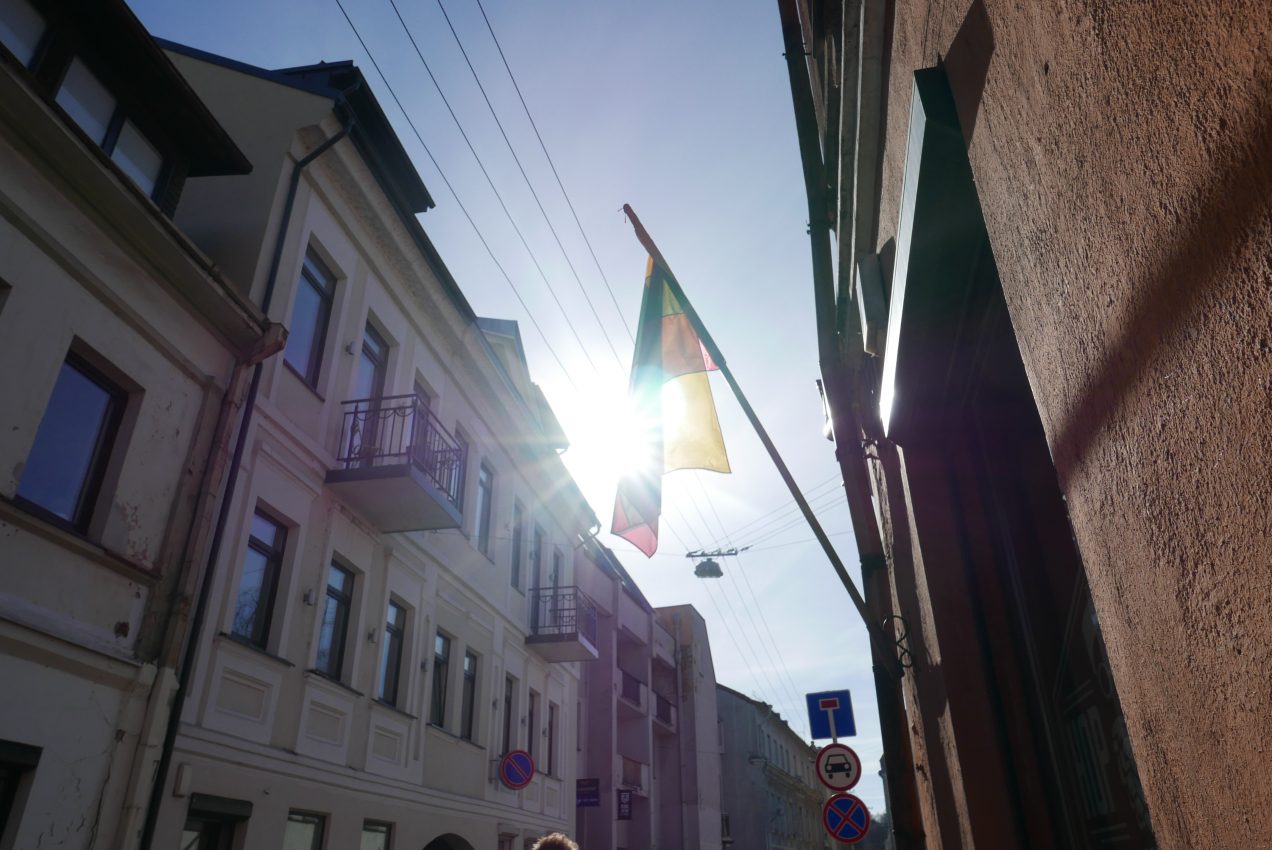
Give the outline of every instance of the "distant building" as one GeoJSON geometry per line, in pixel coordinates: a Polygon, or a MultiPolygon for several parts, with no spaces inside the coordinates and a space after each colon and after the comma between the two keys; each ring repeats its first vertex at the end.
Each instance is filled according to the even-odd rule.
{"type": "Polygon", "coordinates": [[[771,706],[723,685],[716,685],[721,741],[722,811],[726,843],[734,850],[810,850],[823,847],[826,836],[821,823],[821,807],[829,793],[815,775],[816,748],[800,738],[771,706]]]}
{"type": "Polygon", "coordinates": [[[669,850],[720,850],[719,773],[715,739],[714,673],[703,620],[691,606],[654,610],[611,551],[594,541],[583,549],[576,571],[581,596],[594,608],[596,660],[583,665],[578,773],[589,797],[580,792],[578,823],[580,843],[589,850],[635,850],[642,847],[669,850]]]}
{"type": "Polygon", "coordinates": [[[171,698],[189,604],[206,560],[236,417],[254,361],[279,348],[283,337],[172,222],[189,178],[236,179],[251,169],[247,159],[122,2],[66,3],[10,0],[0,5],[0,682],[0,848],[128,846],[142,819],[171,698]]]}
{"type": "Polygon", "coordinates": [[[1115,4],[779,0],[809,202],[821,368],[872,616],[903,638],[912,665],[899,680],[881,668],[877,678],[892,819],[899,848],[1189,848],[1215,842],[1242,847],[1272,847],[1272,775],[1268,770],[1271,598],[1272,308],[1268,245],[1272,244],[1272,85],[1268,74],[1269,4],[1115,4]]]}

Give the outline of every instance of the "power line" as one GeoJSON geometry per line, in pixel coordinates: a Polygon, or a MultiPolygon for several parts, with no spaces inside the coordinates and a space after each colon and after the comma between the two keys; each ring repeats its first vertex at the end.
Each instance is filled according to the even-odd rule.
{"type": "Polygon", "coordinates": [[[478,7],[499,53],[502,61],[542,150],[583,239],[599,272],[630,341],[634,341],[632,330],[624,317],[613,290],[582,225],[574,206],[543,140],[515,77],[483,6],[481,0],[477,0],[478,7]]]}
{"type": "Polygon", "coordinates": [[[496,256],[429,148],[415,124],[343,6],[341,0],[336,0],[337,5],[378,75],[406,120],[417,140],[423,149],[493,262],[509,286],[550,353],[574,391],[579,393],[579,389],[572,376],[555,350],[514,283],[496,256]]]}
{"type": "MultiPolygon", "coordinates": [[[[748,533],[757,533],[758,529],[772,522],[778,521],[779,517],[785,518],[789,515],[799,512],[799,506],[792,501],[787,502],[761,514],[729,532],[726,536],[740,537],[744,531],[748,533]]],[[[805,499],[811,502],[822,500],[827,496],[827,492],[823,492],[828,485],[837,484],[841,479],[841,475],[835,474],[804,492],[805,499]]],[[[716,538],[712,545],[720,545],[725,538],[716,538]]]]}
{"type": "Polygon", "coordinates": [[[546,211],[493,105],[441,0],[438,0],[438,5],[461,53],[510,152],[538,208],[569,268],[620,369],[623,367],[623,362],[580,277],[556,229],[546,211]]]}
{"type": "Polygon", "coordinates": [[[593,360],[541,265],[538,259],[511,213],[464,128],[450,104],[417,43],[401,15],[395,0],[389,0],[392,8],[417,55],[460,133],[486,179],[498,202],[552,296],[566,323],[585,357],[595,373],[599,376],[600,372],[593,360]]]}

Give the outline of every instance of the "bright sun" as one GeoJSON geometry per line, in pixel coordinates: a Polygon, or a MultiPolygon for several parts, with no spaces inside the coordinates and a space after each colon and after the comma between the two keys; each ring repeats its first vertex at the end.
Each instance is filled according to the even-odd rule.
{"type": "Polygon", "coordinates": [[[599,381],[577,393],[570,392],[559,394],[552,405],[570,440],[570,447],[562,457],[594,509],[603,516],[612,502],[619,479],[623,476],[649,467],[655,460],[652,449],[653,423],[641,420],[629,398],[626,385],[599,381]]]}

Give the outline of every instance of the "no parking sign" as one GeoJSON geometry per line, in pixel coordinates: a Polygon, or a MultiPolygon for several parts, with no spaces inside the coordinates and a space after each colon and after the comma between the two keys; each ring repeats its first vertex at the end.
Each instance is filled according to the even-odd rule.
{"type": "Polygon", "coordinates": [[[501,760],[499,766],[499,776],[504,785],[513,790],[522,788],[529,784],[534,775],[534,761],[532,756],[524,750],[511,750],[501,760]]]}
{"type": "Polygon", "coordinates": [[[823,823],[829,835],[838,842],[846,844],[854,844],[862,841],[870,829],[871,819],[864,803],[858,798],[850,794],[836,794],[827,801],[823,809],[823,823]]]}

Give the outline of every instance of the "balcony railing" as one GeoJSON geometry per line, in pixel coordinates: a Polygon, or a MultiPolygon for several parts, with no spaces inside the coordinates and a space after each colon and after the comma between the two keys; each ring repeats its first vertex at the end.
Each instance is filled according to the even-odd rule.
{"type": "Polygon", "coordinates": [[[414,394],[403,395],[347,401],[343,403],[344,410],[338,461],[347,470],[413,464],[457,507],[464,464],[464,450],[431,411],[426,400],[414,394]]]}
{"type": "Polygon", "coordinates": [[[622,699],[634,706],[642,712],[647,712],[647,701],[648,685],[632,674],[620,668],[620,695],[622,699]]]}
{"type": "Polygon", "coordinates": [[[623,785],[638,789],[643,789],[645,780],[645,766],[642,762],[622,756],[621,777],[621,781],[623,785]]]}
{"type": "Polygon", "coordinates": [[[655,696],[655,718],[670,727],[675,727],[675,707],[670,699],[656,693],[655,696]]]}
{"type": "Polygon", "coordinates": [[[597,611],[592,601],[575,586],[531,588],[529,592],[531,608],[530,615],[530,633],[526,643],[534,645],[539,652],[551,661],[591,660],[597,658],[597,611]]]}
{"type": "Polygon", "coordinates": [[[460,527],[462,521],[460,497],[465,459],[464,450],[429,410],[426,400],[413,394],[345,401],[336,465],[326,473],[326,485],[382,531],[393,532],[431,530],[460,527]]]}

